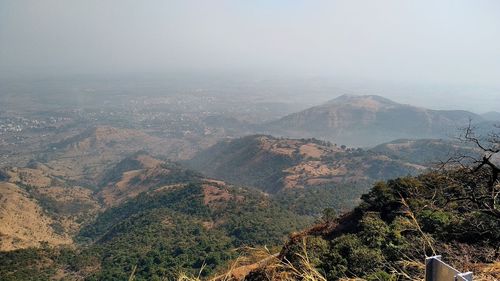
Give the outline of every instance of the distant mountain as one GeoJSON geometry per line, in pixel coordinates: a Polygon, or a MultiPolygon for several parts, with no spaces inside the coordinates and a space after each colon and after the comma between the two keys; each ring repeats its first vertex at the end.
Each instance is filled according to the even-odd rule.
{"type": "Polygon", "coordinates": [[[500,112],[492,111],[490,112],[488,112],[480,115],[486,120],[493,121],[500,121],[500,112]]]}
{"type": "Polygon", "coordinates": [[[457,129],[468,124],[470,118],[475,122],[485,121],[482,116],[467,111],[457,110],[432,110],[398,103],[376,95],[355,96],[349,95],[343,95],[322,105],[310,108],[303,111],[286,116],[263,126],[263,132],[289,137],[314,137],[328,140],[340,144],[346,144],[352,146],[371,146],[396,139],[409,138],[446,138],[457,135],[457,129]]]}

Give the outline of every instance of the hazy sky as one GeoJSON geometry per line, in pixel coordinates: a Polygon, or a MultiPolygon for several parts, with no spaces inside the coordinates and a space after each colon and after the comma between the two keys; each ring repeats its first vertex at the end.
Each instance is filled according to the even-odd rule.
{"type": "Polygon", "coordinates": [[[0,76],[88,73],[116,73],[186,71],[264,71],[302,75],[319,75],[388,80],[500,86],[500,1],[463,0],[367,1],[347,0],[343,1],[285,0],[235,0],[229,1],[207,0],[32,0],[0,0],[0,76]]]}

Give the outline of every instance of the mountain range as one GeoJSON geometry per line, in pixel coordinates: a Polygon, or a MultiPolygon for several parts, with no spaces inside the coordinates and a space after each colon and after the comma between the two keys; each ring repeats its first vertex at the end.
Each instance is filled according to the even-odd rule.
{"type": "MultiPolygon", "coordinates": [[[[355,270],[368,270],[372,259],[378,270],[387,270],[382,259],[396,261],[397,251],[410,254],[414,242],[422,242],[419,235],[431,234],[439,241],[449,242],[450,247],[490,251],[498,236],[480,232],[492,242],[473,246],[469,240],[442,239],[433,227],[456,234],[463,227],[470,232],[469,219],[490,232],[499,224],[471,210],[464,211],[455,205],[444,202],[452,191],[457,198],[469,186],[460,173],[449,175],[432,172],[434,166],[456,155],[476,155],[476,148],[448,138],[457,127],[468,125],[470,118],[479,124],[487,124],[494,114],[482,116],[465,111],[437,111],[399,104],[378,96],[343,96],[326,103],[262,125],[248,124],[233,118],[205,118],[207,126],[227,126],[228,135],[212,146],[215,136],[209,140],[189,139],[169,139],[145,130],[113,127],[106,125],[73,128],[66,136],[61,128],[61,138],[25,155],[33,158],[27,165],[0,166],[0,280],[125,280],[133,276],[137,280],[175,279],[180,272],[210,276],[227,271],[227,265],[238,259],[239,251],[247,246],[271,249],[285,245],[279,257],[292,259],[304,235],[292,233],[304,229],[317,244],[312,244],[321,256],[315,257],[316,266],[332,276],[338,272],[353,277],[343,266],[362,257],[363,264],[355,270]],[[400,198],[406,199],[417,215],[412,218],[401,205],[400,198]],[[435,197],[432,188],[440,185],[446,192],[435,197]],[[382,247],[381,240],[388,238],[395,247],[382,247]],[[411,224],[420,219],[425,228],[419,229],[411,224]],[[336,247],[336,237],[345,237],[340,243],[343,248],[336,247]],[[254,134],[258,131],[272,132],[277,135],[254,134]],[[454,179],[456,184],[448,186],[448,178],[454,179]],[[379,230],[387,236],[371,235],[379,230]],[[319,220],[320,225],[305,229],[319,220]],[[291,233],[291,242],[284,243],[291,233]],[[339,263],[325,264],[333,259],[339,263]],[[343,219],[333,221],[338,214],[343,219]],[[372,236],[377,244],[372,248],[372,236]]],[[[485,254],[483,261],[491,262],[491,255],[485,254]]]]}

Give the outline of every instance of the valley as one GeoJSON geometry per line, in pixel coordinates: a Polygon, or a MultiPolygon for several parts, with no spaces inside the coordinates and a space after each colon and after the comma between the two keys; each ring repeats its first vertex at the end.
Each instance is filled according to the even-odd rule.
{"type": "MultiPolygon", "coordinates": [[[[336,126],[317,125],[335,133],[321,140],[316,133],[300,133],[310,137],[293,138],[276,135],[260,134],[264,127],[271,128],[292,117],[284,117],[270,123],[254,123],[222,113],[218,116],[199,110],[171,115],[181,119],[181,127],[164,119],[144,119],[144,114],[132,115],[106,106],[73,111],[54,109],[42,112],[27,111],[24,119],[4,119],[11,123],[2,131],[0,151],[4,151],[0,168],[0,257],[12,263],[0,263],[0,276],[7,281],[37,276],[29,280],[63,279],[68,280],[123,280],[133,273],[138,280],[153,280],[157,278],[176,278],[180,271],[194,275],[201,267],[203,278],[223,273],[245,247],[268,247],[275,250],[286,242],[290,234],[302,230],[334,214],[341,217],[363,202],[361,198],[378,182],[401,177],[416,176],[437,170],[444,161],[458,155],[478,156],[479,151],[473,146],[436,133],[449,127],[467,124],[468,112],[424,113],[433,125],[425,130],[397,127],[391,132],[404,132],[385,136],[389,141],[372,147],[358,147],[373,131],[374,123],[385,124],[380,114],[391,114],[402,105],[374,96],[349,97],[343,96],[327,104],[344,112],[334,122],[322,113],[315,118],[336,126]],[[344,114],[347,109],[361,112],[362,120],[344,114]],[[461,116],[457,122],[446,119],[448,115],[461,116]],[[347,118],[359,125],[354,126],[341,118],[347,118]],[[389,139],[393,136],[417,138],[389,139]],[[348,141],[351,135],[360,141],[348,141]],[[49,116],[47,120],[34,116],[49,116]]],[[[294,120],[294,124],[304,124],[304,128],[313,129],[311,125],[294,120]]],[[[290,125],[280,124],[281,128],[293,129],[290,125]]],[[[312,117],[312,113],[297,113],[312,117]]]]}
{"type": "Polygon", "coordinates": [[[322,0],[316,1],[96,0],[64,1],[58,0],[0,1],[0,281],[466,281],[500,281],[500,29],[500,1],[466,1],[322,0]]]}

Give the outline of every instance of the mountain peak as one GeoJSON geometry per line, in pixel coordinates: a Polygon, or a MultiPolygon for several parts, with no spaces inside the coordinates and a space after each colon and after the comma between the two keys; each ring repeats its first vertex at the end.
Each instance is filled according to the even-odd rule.
{"type": "Polygon", "coordinates": [[[386,107],[390,107],[400,105],[400,104],[388,99],[381,96],[375,95],[353,95],[345,94],[327,102],[326,105],[349,105],[353,106],[374,109],[378,109],[386,107]]]}

